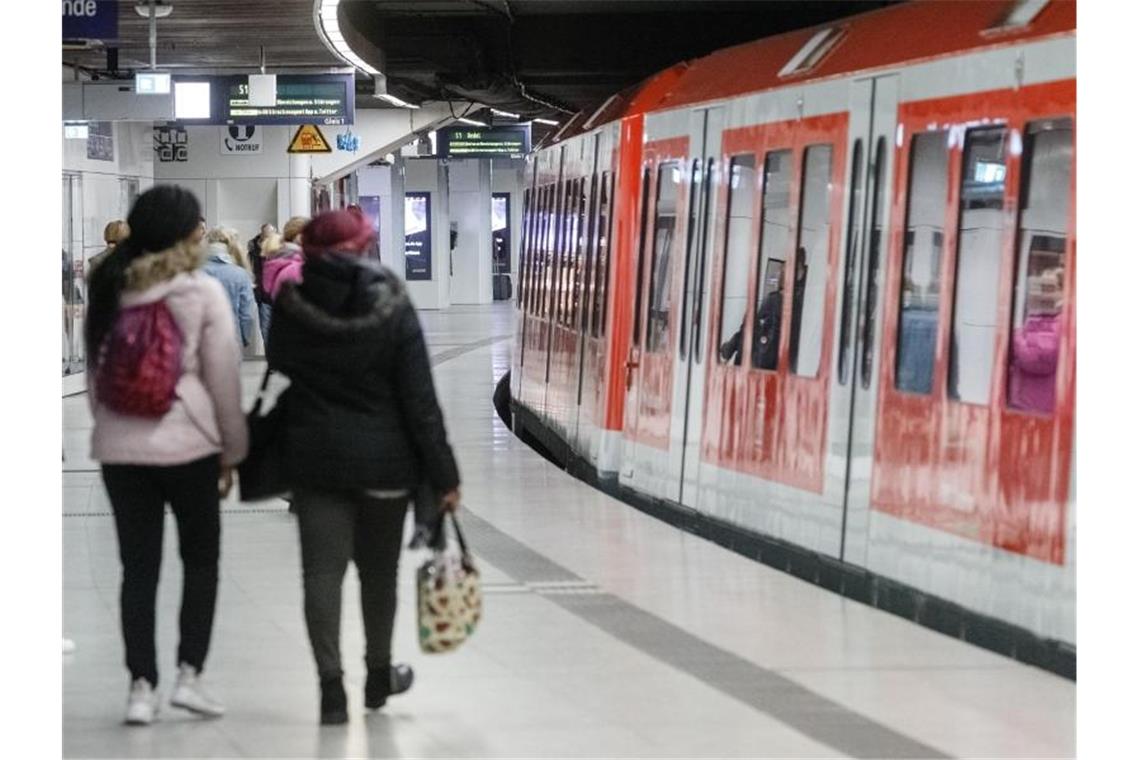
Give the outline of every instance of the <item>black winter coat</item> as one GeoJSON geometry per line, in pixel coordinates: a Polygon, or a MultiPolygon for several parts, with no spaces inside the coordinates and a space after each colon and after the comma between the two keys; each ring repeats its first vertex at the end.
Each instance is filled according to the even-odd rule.
{"type": "Polygon", "coordinates": [[[286,283],[278,295],[268,338],[269,365],[288,376],[291,385],[286,392],[286,455],[292,486],[322,490],[415,489],[426,480],[441,494],[459,486],[458,470],[434,390],[429,359],[418,317],[401,281],[391,271],[350,254],[329,254],[305,261],[301,283],[286,283]]]}

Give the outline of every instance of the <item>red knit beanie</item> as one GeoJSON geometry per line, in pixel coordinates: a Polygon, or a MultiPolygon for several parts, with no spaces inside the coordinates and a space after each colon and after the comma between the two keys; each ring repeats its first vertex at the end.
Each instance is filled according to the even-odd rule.
{"type": "Polygon", "coordinates": [[[364,253],[371,243],[375,235],[372,224],[362,212],[349,210],[337,210],[319,214],[308,223],[302,232],[303,249],[306,256],[319,255],[330,252],[353,253],[364,253]]]}

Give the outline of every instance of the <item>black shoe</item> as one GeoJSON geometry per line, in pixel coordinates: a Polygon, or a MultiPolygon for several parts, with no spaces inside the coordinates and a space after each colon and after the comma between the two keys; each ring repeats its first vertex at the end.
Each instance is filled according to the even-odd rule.
{"type": "Polygon", "coordinates": [[[411,667],[405,664],[397,664],[387,668],[369,669],[365,687],[365,705],[367,709],[378,709],[384,706],[388,697],[408,691],[412,686],[414,679],[414,673],[411,667]]]}
{"type": "Polygon", "coordinates": [[[340,677],[331,677],[320,681],[321,695],[321,715],[320,724],[327,725],[345,724],[348,720],[347,707],[347,697],[340,677]]]}

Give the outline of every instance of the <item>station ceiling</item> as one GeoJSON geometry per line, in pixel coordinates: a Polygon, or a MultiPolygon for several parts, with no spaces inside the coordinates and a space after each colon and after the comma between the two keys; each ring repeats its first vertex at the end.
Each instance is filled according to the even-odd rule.
{"type": "MultiPolygon", "coordinates": [[[[565,118],[566,113],[594,106],[615,93],[668,66],[731,45],[891,5],[891,0],[558,0],[342,0],[339,21],[369,42],[368,49],[356,51],[388,76],[388,91],[406,100],[469,100],[532,117],[565,118]]],[[[341,68],[345,65],[323,45],[314,27],[313,0],[173,0],[174,12],[158,21],[157,62],[162,69],[202,73],[224,70],[257,70],[263,49],[268,70],[341,68]]],[[[119,40],[106,45],[117,50],[117,69],[123,76],[150,63],[148,20],[134,12],[135,1],[119,2],[119,40]]],[[[78,65],[99,76],[111,75],[107,49],[63,50],[63,63],[78,65]]],[[[357,90],[370,94],[371,80],[360,74],[357,90]]],[[[358,98],[358,107],[382,107],[381,100],[358,98]]]]}

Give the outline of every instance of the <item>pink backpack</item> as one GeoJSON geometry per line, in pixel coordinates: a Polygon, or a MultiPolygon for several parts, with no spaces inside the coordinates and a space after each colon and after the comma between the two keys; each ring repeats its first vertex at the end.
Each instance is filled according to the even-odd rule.
{"type": "Polygon", "coordinates": [[[114,326],[104,342],[96,375],[96,393],[100,402],[118,414],[146,417],[161,417],[169,411],[175,398],[175,387],[182,373],[183,335],[164,300],[121,309],[117,317],[114,326]]]}

